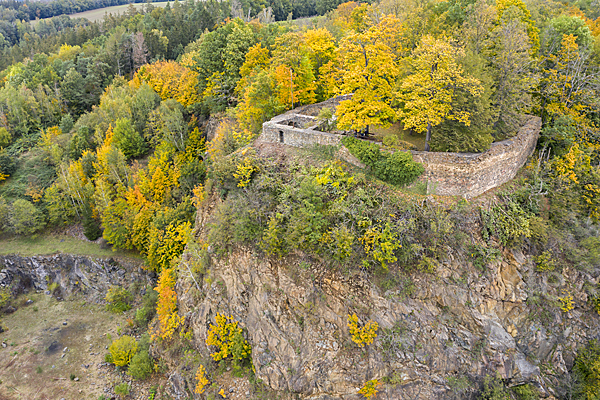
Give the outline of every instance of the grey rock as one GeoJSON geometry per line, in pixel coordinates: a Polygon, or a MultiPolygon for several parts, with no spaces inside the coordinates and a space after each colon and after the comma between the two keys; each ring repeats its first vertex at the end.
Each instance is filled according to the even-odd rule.
{"type": "MultiPolygon", "coordinates": [[[[339,273],[315,264],[310,269],[300,268],[301,259],[270,260],[257,257],[240,249],[226,258],[212,261],[213,284],[204,284],[200,303],[195,284],[185,276],[180,276],[177,283],[178,304],[192,332],[195,347],[208,356],[204,340],[216,313],[231,315],[239,324],[252,347],[252,361],[258,378],[274,391],[293,392],[299,399],[355,399],[357,391],[366,380],[393,377],[404,383],[396,387],[382,386],[389,399],[413,398],[426,399],[451,397],[446,378],[460,374],[480,380],[490,371],[498,371],[513,384],[530,383],[538,387],[547,386],[538,366],[540,362],[552,363],[561,372],[572,364],[573,350],[569,352],[569,359],[557,344],[565,340],[569,349],[575,349],[583,343],[584,332],[600,332],[600,320],[589,317],[584,324],[579,317],[569,321],[558,312],[547,330],[530,317],[534,311],[526,300],[530,287],[539,276],[526,273],[533,256],[505,251],[502,260],[488,266],[486,274],[458,260],[445,263],[440,267],[447,279],[418,275],[412,277],[416,291],[409,297],[399,295],[400,291],[392,290],[385,295],[361,275],[339,273]],[[361,349],[351,342],[347,326],[348,313],[357,313],[361,324],[371,320],[378,322],[380,328],[373,344],[361,349]],[[572,329],[564,336],[567,323],[572,329]]],[[[580,276],[568,277],[571,283],[596,280],[575,271],[580,276]]]]}
{"type": "Polygon", "coordinates": [[[170,385],[168,390],[170,395],[176,400],[182,400],[188,398],[186,390],[186,384],[185,380],[179,372],[175,372],[170,376],[169,381],[170,385]]]}

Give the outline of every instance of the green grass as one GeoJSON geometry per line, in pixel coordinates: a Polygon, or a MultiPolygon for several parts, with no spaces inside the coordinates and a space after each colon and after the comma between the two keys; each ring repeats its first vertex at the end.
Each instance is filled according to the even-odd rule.
{"type": "Polygon", "coordinates": [[[418,150],[424,150],[425,146],[425,134],[411,134],[407,131],[403,130],[400,122],[397,122],[387,128],[384,128],[373,126],[370,129],[373,134],[380,139],[387,135],[392,134],[396,135],[399,139],[410,143],[416,146],[418,150]]]}
{"type": "MultiPolygon", "coordinates": [[[[103,19],[106,14],[113,14],[113,15],[125,13],[129,6],[127,3],[126,5],[112,6],[73,14],[69,14],[69,17],[74,18],[85,18],[93,22],[99,21],[103,19]]],[[[165,7],[169,3],[173,3],[168,1],[163,2],[153,2],[152,5],[156,7],[165,7]]],[[[138,11],[141,7],[145,6],[146,3],[131,3],[138,11]]],[[[30,21],[35,26],[39,20],[37,21],[30,21]]]]}
{"type": "Polygon", "coordinates": [[[120,250],[114,251],[110,249],[101,249],[99,245],[95,243],[84,241],[65,235],[41,235],[35,238],[16,237],[0,239],[0,255],[16,254],[24,256],[45,255],[58,253],[62,253],[100,257],[122,257],[137,258],[141,257],[137,253],[124,251],[120,250]]]}

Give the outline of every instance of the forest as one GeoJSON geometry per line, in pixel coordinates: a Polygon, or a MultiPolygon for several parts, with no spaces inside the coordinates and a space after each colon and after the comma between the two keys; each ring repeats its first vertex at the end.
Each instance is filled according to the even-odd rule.
{"type": "MultiPolygon", "coordinates": [[[[600,261],[598,231],[600,210],[600,8],[596,0],[566,2],[529,0],[383,0],[378,3],[189,1],[158,8],[149,3],[139,12],[131,8],[124,16],[108,16],[99,24],[56,15],[98,7],[99,2],[1,2],[0,13],[0,235],[35,235],[82,223],[87,239],[104,238],[112,247],[138,252],[165,283],[172,279],[172,265],[193,241],[196,212],[213,195],[221,199],[207,233],[211,245],[223,254],[237,246],[250,246],[269,256],[278,258],[297,251],[310,253],[328,263],[391,273],[403,265],[429,273],[446,246],[462,246],[462,238],[453,236],[453,219],[461,210],[441,211],[414,200],[415,190],[405,188],[423,171],[405,152],[387,153],[348,138],[344,143],[369,169],[358,176],[337,162],[283,169],[273,160],[260,157],[251,145],[265,121],[295,106],[316,103],[337,95],[353,93],[352,99],[341,104],[334,122],[337,130],[356,131],[400,122],[405,129],[427,134],[427,150],[477,153],[515,134],[526,113],[542,117],[543,128],[537,151],[512,193],[502,194],[492,207],[481,211],[484,238],[494,238],[499,246],[525,246],[538,256],[540,271],[560,263],[596,267],[600,261]],[[32,27],[27,20],[54,16],[32,27]],[[292,19],[311,16],[300,23],[292,19]]],[[[580,365],[585,383],[579,398],[594,399],[600,388],[600,351],[592,347],[596,373],[580,365]]],[[[472,260],[488,259],[493,250],[473,246],[472,260]]],[[[165,338],[171,334],[173,319],[166,318],[161,328],[165,338]]],[[[401,149],[403,144],[383,138],[385,150],[401,149]]],[[[333,150],[318,148],[325,157],[333,150]]]]}

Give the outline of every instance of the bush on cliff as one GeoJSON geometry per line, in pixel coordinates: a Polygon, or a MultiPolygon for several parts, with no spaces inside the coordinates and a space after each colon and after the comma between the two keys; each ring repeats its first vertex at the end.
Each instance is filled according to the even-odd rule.
{"type": "Polygon", "coordinates": [[[382,152],[379,146],[373,143],[347,136],[343,138],[342,142],[355,157],[371,168],[377,178],[394,185],[408,185],[424,172],[424,167],[419,163],[414,162],[411,153],[398,151],[392,153],[382,152]]]}

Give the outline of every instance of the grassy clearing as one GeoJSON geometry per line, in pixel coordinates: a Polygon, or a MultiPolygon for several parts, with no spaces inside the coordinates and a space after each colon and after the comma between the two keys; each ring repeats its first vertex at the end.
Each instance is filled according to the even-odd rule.
{"type": "MultiPolygon", "coordinates": [[[[114,6],[93,10],[89,10],[84,12],[72,14],[68,15],[72,18],[85,18],[93,22],[95,22],[103,19],[105,14],[123,14],[128,9],[129,5],[122,5],[118,6],[114,6]]],[[[166,0],[166,2],[153,2],[152,5],[156,7],[165,7],[169,3],[173,3],[166,0]]],[[[147,3],[130,3],[138,10],[145,6],[147,3]]]]}
{"type": "Polygon", "coordinates": [[[0,365],[2,365],[0,392],[0,398],[41,400],[65,398],[69,399],[96,400],[104,393],[104,386],[113,386],[112,377],[106,367],[98,367],[104,360],[105,349],[111,342],[108,335],[117,338],[121,327],[126,327],[128,314],[115,315],[110,313],[101,305],[87,303],[81,298],[64,301],[58,301],[50,296],[42,294],[31,293],[19,299],[22,304],[16,312],[2,317],[2,326],[8,330],[0,334],[0,342],[6,343],[6,347],[0,347],[0,365]],[[28,306],[24,305],[25,299],[30,299],[34,302],[28,306]],[[71,376],[78,379],[72,381],[71,376]]]}
{"type": "Polygon", "coordinates": [[[0,239],[0,255],[15,254],[23,256],[48,255],[58,253],[62,253],[100,257],[120,257],[139,258],[140,256],[133,252],[128,252],[120,250],[114,251],[110,249],[103,249],[96,243],[84,241],[67,235],[42,235],[35,238],[14,237],[0,239]]]}
{"type": "MultiPolygon", "coordinates": [[[[130,4],[125,5],[113,6],[72,14],[69,15],[69,17],[74,18],[85,18],[93,22],[99,21],[103,19],[106,14],[111,14],[116,15],[125,13],[130,4]]],[[[168,1],[163,2],[153,2],[152,5],[156,7],[165,7],[169,3],[173,3],[168,1]]],[[[132,3],[133,6],[138,10],[147,4],[145,3],[132,3]]],[[[34,25],[38,23],[40,20],[30,22],[34,25]]]]}

